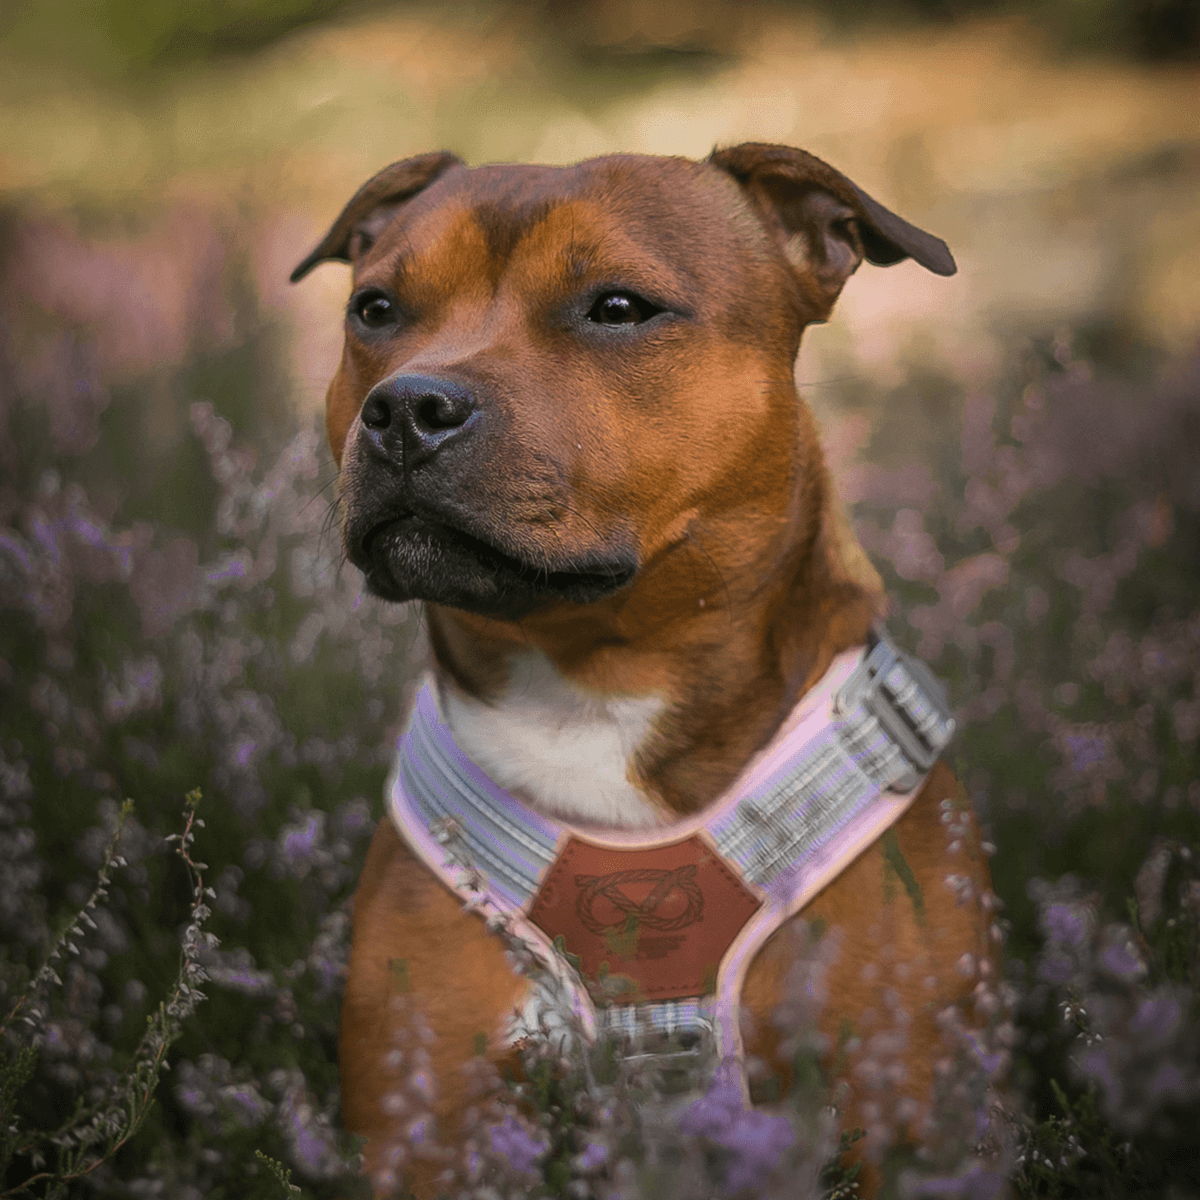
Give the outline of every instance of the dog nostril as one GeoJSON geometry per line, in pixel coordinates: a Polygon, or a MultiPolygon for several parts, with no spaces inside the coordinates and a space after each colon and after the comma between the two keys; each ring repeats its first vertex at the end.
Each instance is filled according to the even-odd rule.
{"type": "Polygon", "coordinates": [[[375,430],[382,430],[388,428],[391,423],[391,408],[384,398],[376,396],[369,395],[363,405],[360,416],[362,424],[368,428],[375,430]]]}
{"type": "Polygon", "coordinates": [[[436,431],[460,427],[467,417],[461,410],[461,406],[455,405],[449,397],[436,394],[432,394],[421,398],[415,408],[416,422],[427,431],[436,431]]]}

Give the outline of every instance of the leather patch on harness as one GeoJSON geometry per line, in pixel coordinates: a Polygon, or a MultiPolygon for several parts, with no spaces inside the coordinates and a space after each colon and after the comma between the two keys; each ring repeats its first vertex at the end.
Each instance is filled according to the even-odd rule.
{"type": "Polygon", "coordinates": [[[693,835],[681,841],[651,848],[627,850],[597,846],[571,836],[545,877],[528,913],[530,920],[579,960],[578,969],[597,999],[622,1002],[687,998],[709,994],[715,990],[718,968],[727,948],[761,904],[718,853],[701,837],[693,835]]]}

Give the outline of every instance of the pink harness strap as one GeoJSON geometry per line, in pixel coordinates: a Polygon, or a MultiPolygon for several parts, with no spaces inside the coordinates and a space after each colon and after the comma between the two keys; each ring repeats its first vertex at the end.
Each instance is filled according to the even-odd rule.
{"type": "Polygon", "coordinates": [[[722,1057],[740,1056],[739,998],[748,967],[765,941],[904,814],[954,728],[939,687],[922,665],[901,655],[881,634],[867,649],[842,653],[723,796],[701,813],[652,831],[575,827],[547,818],[495,783],[464,754],[442,719],[430,681],[422,687],[388,784],[389,811],[398,831],[429,868],[468,904],[527,942],[561,983],[580,1026],[592,1037],[600,1025],[627,1033],[713,1031],[722,1057]]]}

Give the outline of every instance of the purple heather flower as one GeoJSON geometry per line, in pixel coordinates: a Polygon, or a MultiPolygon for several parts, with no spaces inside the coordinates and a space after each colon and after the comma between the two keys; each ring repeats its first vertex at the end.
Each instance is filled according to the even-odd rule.
{"type": "Polygon", "coordinates": [[[1177,1064],[1168,1062],[1161,1065],[1147,1084],[1147,1091],[1150,1097],[1161,1105],[1175,1100],[1184,1101],[1191,1097],[1195,1091],[1194,1085],[1190,1084],[1183,1072],[1177,1064]]]}
{"type": "Polygon", "coordinates": [[[1091,734],[1073,733],[1066,735],[1065,742],[1071,757],[1071,769],[1078,772],[1099,764],[1105,760],[1107,753],[1107,742],[1105,738],[1091,734]]]}
{"type": "Polygon", "coordinates": [[[324,814],[319,812],[311,812],[303,823],[285,828],[280,839],[280,848],[283,855],[292,865],[306,864],[312,857],[317,843],[323,834],[324,828],[324,814]]]}
{"type": "MultiPolygon", "coordinates": [[[[233,762],[239,767],[245,768],[251,764],[258,746],[253,738],[241,738],[234,746],[232,757],[233,762]]],[[[288,852],[285,846],[285,853],[288,852]]]]}
{"type": "Polygon", "coordinates": [[[1121,1093],[1121,1086],[1104,1045],[1100,1044],[1086,1050],[1079,1061],[1079,1065],[1084,1074],[1097,1082],[1103,1091],[1107,1107],[1111,1110],[1118,1103],[1121,1093]]]}
{"type": "Polygon", "coordinates": [[[244,968],[230,968],[221,971],[219,975],[211,972],[214,982],[233,991],[248,995],[265,995],[274,988],[274,981],[270,973],[244,968]]]}
{"type": "Polygon", "coordinates": [[[1042,919],[1047,936],[1052,942],[1073,948],[1081,946],[1087,937],[1090,923],[1088,913],[1077,904],[1067,903],[1054,903],[1047,906],[1042,919]]]}
{"type": "Polygon", "coordinates": [[[1173,1035],[1178,1027],[1182,1012],[1181,1006],[1178,999],[1169,995],[1157,994],[1143,999],[1130,1023],[1130,1032],[1138,1034],[1152,1034],[1157,1041],[1164,1041],[1173,1035]]]}
{"type": "Polygon", "coordinates": [[[20,566],[23,572],[27,575],[32,571],[33,561],[22,540],[10,532],[0,530],[0,549],[8,553],[20,566]]]}
{"type": "Polygon", "coordinates": [[[525,1125],[512,1114],[508,1114],[501,1124],[488,1126],[487,1133],[492,1151],[506,1160],[512,1169],[518,1173],[531,1174],[536,1173],[538,1160],[544,1156],[548,1148],[545,1142],[532,1138],[525,1125]]]}
{"type": "Polygon", "coordinates": [[[1075,964],[1071,957],[1066,954],[1056,950],[1050,950],[1043,955],[1038,966],[1038,976],[1046,982],[1058,985],[1063,985],[1069,982],[1074,974],[1075,964]]]}
{"type": "Polygon", "coordinates": [[[308,1112],[282,1106],[287,1123],[293,1160],[300,1169],[310,1174],[315,1174],[320,1168],[328,1153],[328,1141],[310,1126],[308,1112]]]}
{"type": "Polygon", "coordinates": [[[577,1160],[578,1166],[581,1171],[588,1172],[596,1170],[605,1165],[609,1158],[609,1149],[604,1143],[597,1141],[590,1141],[577,1160]]]}
{"type": "Polygon", "coordinates": [[[34,538],[41,546],[51,564],[56,567],[60,565],[61,553],[55,530],[54,524],[39,514],[31,520],[30,525],[34,538]]]}
{"type": "Polygon", "coordinates": [[[1132,981],[1145,972],[1145,966],[1129,946],[1121,942],[1115,942],[1104,949],[1100,956],[1100,964],[1106,972],[1121,981],[1132,981]]]}
{"type": "Polygon", "coordinates": [[[228,1087],[225,1091],[225,1098],[239,1123],[245,1127],[255,1127],[262,1123],[270,1111],[271,1105],[264,1099],[256,1088],[248,1084],[241,1084],[228,1087]]]}
{"type": "Polygon", "coordinates": [[[193,1085],[188,1086],[180,1085],[175,1090],[176,1098],[185,1109],[192,1112],[202,1111],[207,1099],[206,1093],[198,1087],[193,1085]]]}
{"type": "Polygon", "coordinates": [[[682,1132],[705,1138],[729,1153],[724,1183],[731,1192],[761,1185],[776,1168],[782,1155],[795,1141],[795,1132],[790,1120],[784,1116],[746,1107],[737,1066],[727,1062],[719,1069],[707,1094],[690,1105],[680,1117],[679,1127],[682,1132]]]}
{"type": "Polygon", "coordinates": [[[1001,1051],[989,1052],[986,1040],[975,1032],[967,1031],[966,1037],[974,1053],[979,1066],[988,1077],[995,1075],[1004,1065],[1007,1056],[1001,1051]]]}
{"type": "Polygon", "coordinates": [[[977,1163],[964,1173],[951,1176],[932,1177],[920,1179],[906,1178],[902,1185],[902,1194],[907,1197],[951,1197],[957,1200],[996,1200],[1006,1194],[1006,1175],[1002,1172],[988,1169],[977,1163]]]}

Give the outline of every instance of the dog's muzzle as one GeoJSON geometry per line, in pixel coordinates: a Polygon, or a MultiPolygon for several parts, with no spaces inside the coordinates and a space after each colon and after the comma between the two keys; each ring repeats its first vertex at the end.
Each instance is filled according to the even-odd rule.
{"type": "Polygon", "coordinates": [[[457,381],[432,375],[400,373],[373,386],[362,406],[355,444],[343,467],[343,535],[348,559],[364,573],[370,592],[392,601],[422,599],[486,615],[515,619],[555,602],[591,603],[630,583],[638,568],[637,550],[622,537],[564,552],[562,537],[552,536],[545,545],[532,539],[547,534],[547,519],[515,526],[510,512],[521,500],[519,478],[507,465],[503,419],[470,389],[457,381]]]}

